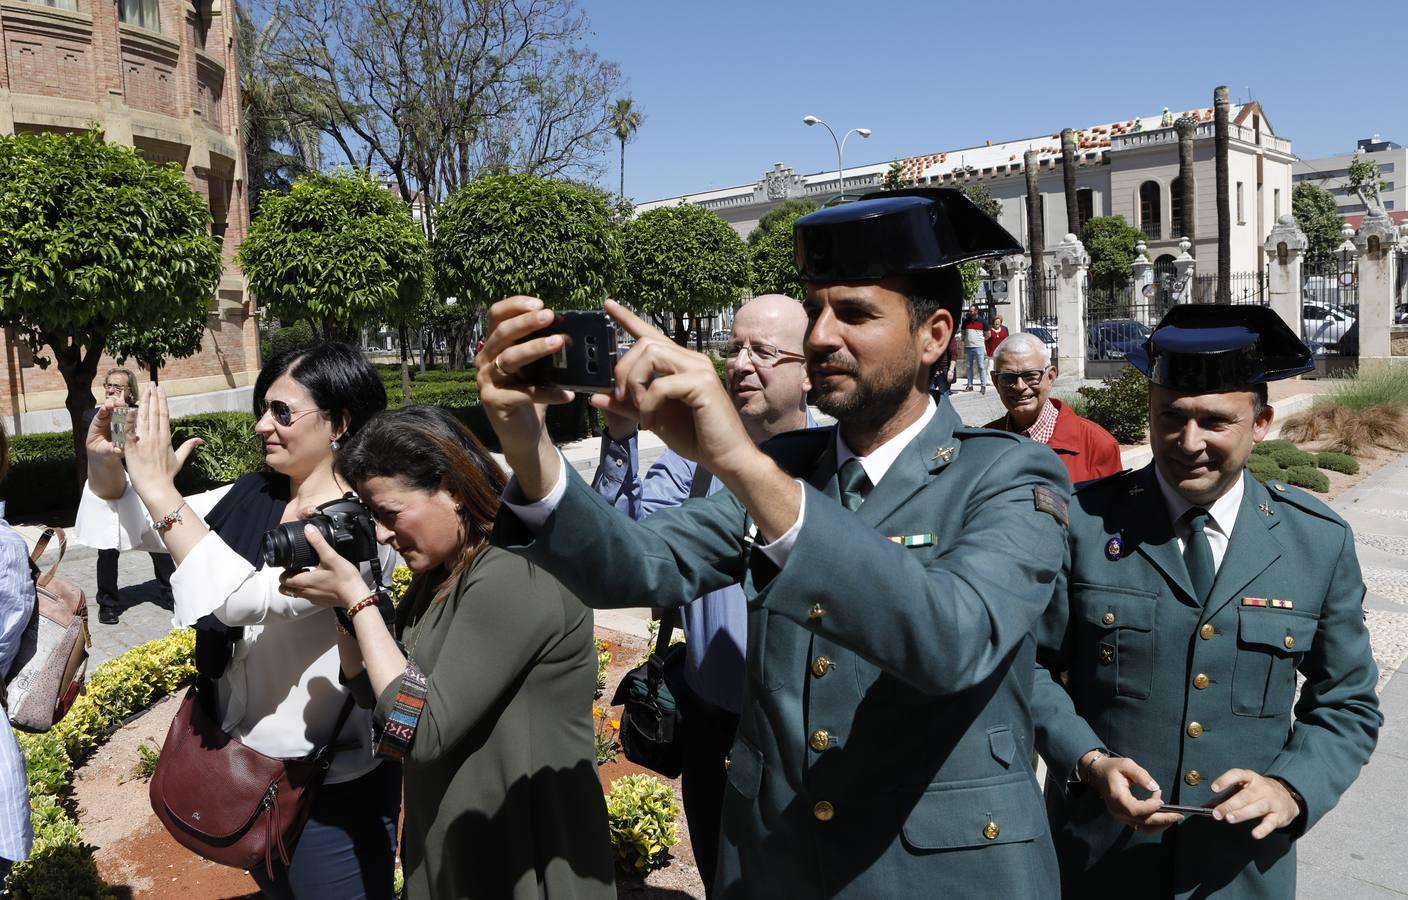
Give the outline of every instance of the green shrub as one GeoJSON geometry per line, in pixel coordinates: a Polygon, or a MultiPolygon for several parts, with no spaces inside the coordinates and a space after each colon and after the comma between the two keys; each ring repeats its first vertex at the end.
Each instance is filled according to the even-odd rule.
{"type": "Polygon", "coordinates": [[[1402,408],[1408,407],[1408,367],[1383,367],[1360,372],[1317,400],[1316,406],[1338,404],[1356,412],[1360,412],[1381,405],[1396,406],[1402,408]]]}
{"type": "Polygon", "coordinates": [[[1313,466],[1296,466],[1286,469],[1285,479],[1287,483],[1322,493],[1328,492],[1329,487],[1329,481],[1327,476],[1321,471],[1313,466]]]}
{"type": "Polygon", "coordinates": [[[606,800],[610,836],[617,864],[627,873],[641,873],[667,865],[669,851],[678,841],[676,821],[679,812],[672,789],[653,777],[642,774],[624,776],[614,781],[606,800]]]}
{"type": "Polygon", "coordinates": [[[1253,453],[1249,458],[1247,464],[1247,471],[1257,480],[1263,482],[1270,480],[1285,480],[1285,471],[1271,456],[1253,453]]]}
{"type": "Polygon", "coordinates": [[[191,460],[178,478],[178,489],[185,493],[192,493],[229,483],[264,466],[263,443],[254,430],[255,420],[251,412],[226,411],[193,415],[174,420],[172,424],[173,440],[176,446],[190,438],[201,438],[204,442],[195,452],[191,460]]]}
{"type": "Polygon", "coordinates": [[[156,770],[160,757],[161,748],[149,738],[143,740],[137,747],[138,757],[134,767],[134,775],[144,781],[150,781],[156,770]]]}
{"type": "Polygon", "coordinates": [[[104,900],[113,896],[98,873],[93,855],[95,848],[84,843],[78,823],[70,817],[57,797],[51,795],[31,796],[31,819],[34,832],[34,844],[29,858],[16,863],[6,883],[6,897],[28,900],[104,900]]]}
{"type": "Polygon", "coordinates": [[[1283,439],[1269,439],[1253,445],[1252,453],[1259,455],[1270,455],[1280,450],[1287,449],[1298,449],[1295,443],[1289,440],[1283,439]]]}
{"type": "Polygon", "coordinates": [[[41,734],[15,733],[25,760],[29,790],[32,795],[58,795],[68,786],[73,766],[62,740],[49,731],[41,734]]]}
{"type": "Polygon", "coordinates": [[[1299,467],[1315,467],[1315,455],[1295,447],[1288,448],[1277,448],[1271,451],[1268,455],[1284,468],[1299,467]]]}
{"type": "MultiPolygon", "coordinates": [[[[416,382],[424,384],[435,383],[464,383],[475,384],[477,377],[477,372],[473,368],[466,370],[428,370],[423,373],[413,369],[414,378],[416,382]]],[[[399,379],[399,369],[394,375],[399,379]]]]}
{"type": "Polygon", "coordinates": [[[4,482],[0,484],[0,494],[6,501],[8,514],[13,522],[15,516],[61,508],[76,507],[80,494],[80,486],[76,480],[76,466],[71,431],[52,433],[10,436],[9,441],[11,469],[4,482]]]}
{"type": "Polygon", "coordinates": [[[1149,396],[1148,383],[1144,376],[1132,367],[1126,367],[1118,378],[1105,380],[1101,387],[1087,386],[1079,388],[1078,392],[1087,402],[1087,417],[1109,431],[1120,443],[1131,444],[1140,442],[1148,430],[1149,396]]]}
{"type": "Polygon", "coordinates": [[[1358,474],[1360,467],[1358,461],[1353,457],[1347,454],[1328,451],[1316,454],[1316,466],[1321,469],[1329,470],[1351,475],[1358,474]]]}
{"type": "Polygon", "coordinates": [[[307,322],[299,321],[271,330],[268,342],[269,358],[286,350],[304,346],[312,343],[316,340],[316,336],[307,322]]]}
{"type": "Polygon", "coordinates": [[[1089,403],[1086,397],[1078,393],[1058,396],[1057,399],[1071,410],[1074,414],[1083,418],[1090,418],[1089,411],[1089,403]]]}

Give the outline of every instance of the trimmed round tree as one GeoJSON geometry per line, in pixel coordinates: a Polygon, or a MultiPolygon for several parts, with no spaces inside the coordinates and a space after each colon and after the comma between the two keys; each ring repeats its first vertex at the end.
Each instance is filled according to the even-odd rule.
{"type": "Polygon", "coordinates": [[[733,228],[712,212],[700,206],[684,205],[651,209],[625,225],[623,239],[627,275],[619,298],[655,318],[658,325],[669,313],[675,316],[675,341],[685,343],[684,319],[707,315],[726,307],[732,307],[748,294],[750,279],[749,250],[733,228]]]}
{"type": "Polygon", "coordinates": [[[146,332],[164,329],[174,322],[203,322],[223,268],[219,247],[211,236],[211,216],[205,201],[189,187],[179,166],[148,164],[131,148],[105,142],[100,131],[79,134],[24,134],[0,137],[0,319],[28,343],[42,367],[54,360],[64,378],[80,479],[84,471],[82,417],[93,405],[92,383],[111,336],[119,326],[141,344],[146,332]]]}
{"type": "Polygon", "coordinates": [[[772,293],[782,294],[801,300],[805,298],[806,289],[796,269],[793,230],[793,225],[798,218],[817,209],[817,205],[807,201],[787,201],[764,216],[748,238],[750,256],[751,284],[753,296],[772,293]]]}
{"type": "Polygon", "coordinates": [[[526,174],[504,174],[479,177],[451,195],[436,212],[433,256],[437,287],[442,296],[459,298],[458,306],[473,312],[514,294],[536,296],[552,308],[584,308],[598,305],[618,285],[623,268],[620,238],[611,223],[611,209],[605,194],[597,190],[567,182],[553,181],[526,174]]]}
{"type": "Polygon", "coordinates": [[[331,173],[311,173],[298,179],[288,194],[267,193],[261,200],[260,211],[237,257],[260,304],[283,323],[305,320],[320,328],[324,337],[352,341],[363,326],[375,322],[401,322],[413,316],[425,293],[429,274],[429,248],[422,229],[413,220],[409,206],[361,170],[341,170],[331,173]]]}

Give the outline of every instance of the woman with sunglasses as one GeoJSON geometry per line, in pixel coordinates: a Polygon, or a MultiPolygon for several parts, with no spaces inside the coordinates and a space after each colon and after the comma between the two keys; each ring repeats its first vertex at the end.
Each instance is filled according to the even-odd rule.
{"type": "Polygon", "coordinates": [[[402,853],[407,900],[439,898],[615,898],[605,804],[596,769],[590,706],[597,675],[592,613],[551,575],[489,541],[507,478],[478,439],[443,408],[412,405],[376,416],[339,455],[336,468],[359,492],[376,516],[378,540],[395,547],[415,576],[390,629],[377,614],[363,611],[358,573],[310,526],[304,533],[321,558],[320,566],[284,576],[285,591],[348,614],[356,642],[342,644],[344,676],[373,702],[379,752],[405,763],[405,822],[402,853]]]}
{"type": "MultiPolygon", "coordinates": [[[[88,478],[75,526],[80,540],[92,546],[170,552],[177,566],[172,582],[176,627],[197,627],[197,665],[216,718],[226,732],[268,756],[298,759],[330,743],[335,749],[330,768],[288,864],[250,872],[266,896],[278,898],[391,898],[395,836],[400,794],[400,766],[377,758],[371,749],[369,711],[347,702],[351,691],[340,679],[337,620],[331,611],[280,592],[280,570],[265,567],[260,552],[263,535],[277,525],[298,520],[323,503],[340,498],[349,490],[333,469],[337,448],[386,405],[386,389],[360,350],[346,344],[325,342],[279,354],[266,364],[254,385],[255,432],[263,446],[265,469],[211,492],[184,497],[175,489],[175,475],[201,441],[192,438],[173,451],[166,394],[155,386],[129,426],[125,449],[114,446],[110,436],[111,400],[97,414],[87,436],[88,478]]],[[[384,547],[377,568],[388,581],[395,554],[384,547]]],[[[359,574],[369,595],[378,587],[368,565],[359,574]]],[[[213,798],[221,796],[218,784],[209,786],[213,798]]]]}

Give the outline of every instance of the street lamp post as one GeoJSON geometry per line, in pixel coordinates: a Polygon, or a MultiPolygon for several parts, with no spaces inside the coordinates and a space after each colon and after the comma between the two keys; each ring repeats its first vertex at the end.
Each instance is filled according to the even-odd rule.
{"type": "Polygon", "coordinates": [[[845,143],[851,134],[857,134],[867,139],[871,136],[871,130],[867,128],[854,128],[849,130],[838,140],[833,129],[827,123],[812,115],[807,115],[802,119],[806,126],[822,125],[830,134],[836,147],[838,159],[838,179],[840,187],[839,195],[843,200],[845,195],[844,177],[843,154],[845,143]]]}

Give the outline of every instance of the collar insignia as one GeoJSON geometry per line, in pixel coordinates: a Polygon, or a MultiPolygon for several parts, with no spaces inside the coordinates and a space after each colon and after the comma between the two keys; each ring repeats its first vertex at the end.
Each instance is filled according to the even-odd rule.
{"type": "Polygon", "coordinates": [[[935,451],[931,459],[948,463],[955,449],[954,447],[938,447],[935,451]]]}

